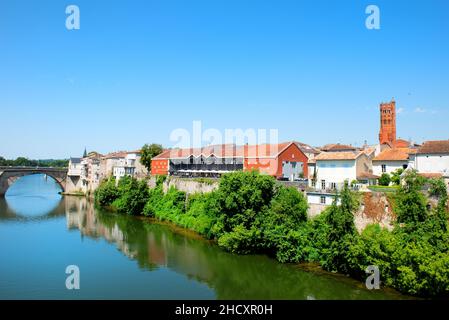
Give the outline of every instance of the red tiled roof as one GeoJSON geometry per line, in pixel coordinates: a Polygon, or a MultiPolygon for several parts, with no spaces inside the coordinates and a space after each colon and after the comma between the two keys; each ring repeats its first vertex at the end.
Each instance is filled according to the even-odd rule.
{"type": "Polygon", "coordinates": [[[127,154],[127,152],[125,151],[119,151],[117,152],[112,152],[108,154],[107,153],[104,157],[107,159],[116,158],[125,158],[127,154]]]}
{"type": "Polygon", "coordinates": [[[442,140],[438,141],[427,141],[419,148],[417,153],[420,154],[444,154],[449,153],[449,140],[442,140]]]}
{"type": "Polygon", "coordinates": [[[363,150],[363,151],[365,154],[369,156],[370,155],[376,151],[376,148],[372,147],[368,147],[363,150]]]}
{"type": "Polygon", "coordinates": [[[354,160],[360,156],[363,152],[343,151],[339,152],[323,152],[321,153],[317,156],[315,158],[316,161],[325,160],[354,160]]]}
{"type": "Polygon", "coordinates": [[[228,144],[208,146],[200,148],[186,148],[182,149],[180,148],[168,149],[152,159],[162,159],[185,158],[192,156],[197,157],[203,156],[206,157],[212,156],[219,157],[224,157],[251,158],[255,157],[260,158],[274,158],[294,142],[283,142],[285,143],[273,144],[250,145],[238,146],[232,144],[228,144]]]}
{"type": "Polygon", "coordinates": [[[372,160],[375,161],[404,161],[408,160],[409,156],[409,154],[417,152],[416,151],[416,150],[408,148],[394,148],[392,149],[387,149],[383,151],[372,160]]]}
{"type": "Polygon", "coordinates": [[[401,139],[397,139],[393,144],[394,147],[397,148],[406,148],[410,147],[410,142],[406,140],[401,139]]]}
{"type": "Polygon", "coordinates": [[[140,150],[129,151],[125,153],[129,154],[141,154],[141,150],[139,149],[140,150]]]}

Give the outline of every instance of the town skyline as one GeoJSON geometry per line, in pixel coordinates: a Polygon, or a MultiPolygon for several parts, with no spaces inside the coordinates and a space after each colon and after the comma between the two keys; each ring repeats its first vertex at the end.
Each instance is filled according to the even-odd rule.
{"type": "Polygon", "coordinates": [[[65,158],[81,155],[84,148],[102,153],[118,150],[134,150],[146,143],[156,142],[170,148],[170,133],[177,128],[190,129],[193,121],[202,121],[204,128],[214,128],[222,132],[226,129],[279,129],[279,141],[297,140],[315,146],[333,143],[359,145],[376,143],[379,129],[378,116],[379,104],[393,98],[397,101],[398,137],[420,143],[426,140],[446,139],[449,114],[449,66],[448,21],[445,14],[449,9],[447,1],[435,1],[431,7],[425,2],[377,1],[381,19],[379,31],[365,28],[366,3],[337,3],[330,1],[286,1],[281,5],[273,2],[237,1],[218,2],[202,1],[189,2],[137,1],[133,6],[113,5],[77,0],[81,21],[79,30],[66,30],[65,4],[10,2],[0,5],[0,39],[6,50],[0,50],[0,105],[6,117],[2,124],[4,137],[0,142],[0,155],[6,158],[26,157],[34,159],[65,158]]]}

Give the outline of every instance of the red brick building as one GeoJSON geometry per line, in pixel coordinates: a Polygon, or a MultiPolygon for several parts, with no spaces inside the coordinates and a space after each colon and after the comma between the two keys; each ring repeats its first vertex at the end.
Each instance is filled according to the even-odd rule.
{"type": "Polygon", "coordinates": [[[241,170],[246,171],[254,169],[280,179],[294,179],[308,176],[308,159],[295,142],[284,142],[286,143],[274,144],[250,145],[238,146],[230,144],[210,146],[201,148],[173,149],[167,150],[152,159],[151,172],[152,175],[198,176],[219,176],[224,173],[228,172],[241,170]]]}
{"type": "Polygon", "coordinates": [[[393,148],[396,142],[396,110],[395,101],[393,100],[388,103],[380,103],[380,125],[379,142],[382,146],[382,144],[386,144],[393,148]]]}

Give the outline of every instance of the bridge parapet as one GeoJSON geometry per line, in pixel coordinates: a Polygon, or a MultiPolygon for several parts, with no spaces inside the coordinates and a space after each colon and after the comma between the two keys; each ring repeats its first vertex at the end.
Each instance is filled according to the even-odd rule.
{"type": "Polygon", "coordinates": [[[20,177],[33,174],[45,174],[52,177],[60,186],[63,192],[65,191],[66,183],[68,168],[44,167],[21,167],[13,166],[15,167],[0,166],[0,196],[4,196],[8,188],[20,177]]]}

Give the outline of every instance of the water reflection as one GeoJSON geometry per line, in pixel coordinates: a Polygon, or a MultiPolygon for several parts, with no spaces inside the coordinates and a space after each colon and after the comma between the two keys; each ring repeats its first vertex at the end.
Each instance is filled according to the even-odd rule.
{"type": "MultiPolygon", "coordinates": [[[[104,238],[110,243],[115,245],[124,255],[136,261],[141,269],[150,271],[160,268],[166,268],[205,284],[214,291],[217,299],[393,299],[402,297],[393,292],[375,291],[367,291],[362,284],[345,278],[323,275],[319,275],[301,270],[297,266],[281,264],[265,256],[240,256],[226,253],[210,242],[181,234],[169,226],[152,223],[144,219],[109,213],[96,210],[92,203],[83,198],[65,198],[67,225],[69,229],[78,228],[83,236],[94,238],[104,238]]],[[[172,298],[176,298],[175,292],[172,298]]]]}
{"type": "Polygon", "coordinates": [[[65,213],[65,205],[59,192],[60,188],[55,181],[51,178],[41,174],[20,177],[8,190],[4,198],[0,199],[0,220],[13,221],[31,221],[36,222],[57,217],[63,217],[65,213]]]}
{"type": "Polygon", "coordinates": [[[0,265],[0,298],[49,298],[53,299],[72,298],[92,299],[111,298],[191,299],[206,298],[231,299],[368,299],[405,298],[392,292],[366,290],[362,284],[345,278],[306,272],[293,265],[281,264],[265,256],[243,256],[230,254],[219,249],[215,244],[190,234],[182,229],[151,222],[147,219],[114,214],[96,209],[90,200],[80,197],[60,197],[53,182],[38,176],[30,176],[12,186],[5,199],[0,199],[0,261],[8,261],[0,265]],[[70,264],[78,264],[82,271],[82,290],[75,292],[66,290],[64,269],[70,264]],[[120,253],[110,248],[115,246],[120,253]]]}

